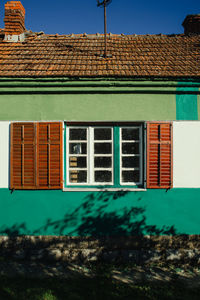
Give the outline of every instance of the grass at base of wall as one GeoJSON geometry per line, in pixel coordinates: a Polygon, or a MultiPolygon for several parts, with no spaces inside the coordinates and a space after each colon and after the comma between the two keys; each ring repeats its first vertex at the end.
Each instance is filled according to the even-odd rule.
{"type": "Polygon", "coordinates": [[[75,276],[74,278],[64,279],[53,277],[55,278],[37,278],[39,279],[19,277],[14,278],[0,277],[0,300],[7,300],[63,300],[69,299],[72,300],[103,300],[121,299],[126,300],[130,299],[139,300],[175,300],[200,300],[200,285],[196,286],[197,287],[187,285],[180,281],[174,278],[169,281],[162,280],[154,282],[148,281],[138,282],[128,281],[124,282],[119,280],[112,274],[113,268],[101,268],[96,271],[95,276],[91,277],[83,276],[75,276]]]}

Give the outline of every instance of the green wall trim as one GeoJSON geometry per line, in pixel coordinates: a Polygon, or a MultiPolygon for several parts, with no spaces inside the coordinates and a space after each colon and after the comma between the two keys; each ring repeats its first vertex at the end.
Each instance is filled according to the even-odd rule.
{"type": "Polygon", "coordinates": [[[200,234],[200,223],[199,219],[200,201],[200,189],[184,189],[158,190],[148,190],[145,192],[127,192],[123,191],[113,192],[73,192],[51,191],[16,191],[12,192],[7,189],[0,189],[0,235],[59,235],[79,236],[140,235],[147,235],[145,234],[158,235],[191,234],[200,234]]]}
{"type": "MultiPolygon", "coordinates": [[[[175,92],[178,85],[177,81],[160,81],[142,80],[138,81],[134,80],[115,80],[117,79],[110,80],[106,79],[96,80],[85,80],[81,79],[77,80],[61,79],[63,80],[56,79],[52,80],[48,79],[40,79],[30,80],[26,79],[4,80],[0,79],[0,93],[40,93],[47,93],[60,92],[64,93],[71,92],[83,92],[81,91],[90,92],[100,91],[105,92],[116,92],[120,91],[129,92],[139,91],[154,92],[175,92]]],[[[200,87],[200,82],[181,82],[182,87],[187,87],[196,86],[200,87]]]]}
{"type": "MultiPolygon", "coordinates": [[[[161,94],[176,94],[176,87],[158,87],[160,88],[154,87],[109,87],[111,86],[103,87],[102,86],[96,87],[62,87],[55,87],[49,86],[51,87],[40,87],[24,88],[12,87],[12,90],[10,87],[6,88],[0,88],[0,94],[3,95],[8,94],[12,95],[19,94],[37,94],[35,95],[42,94],[77,94],[90,93],[94,94],[101,93],[103,94],[108,93],[112,94],[113,93],[125,93],[123,94],[132,93],[130,94],[139,93],[161,94]]],[[[189,92],[189,93],[193,94],[197,94],[193,91],[189,92]]]]}
{"type": "Polygon", "coordinates": [[[180,86],[177,88],[177,92],[180,92],[180,94],[177,94],[176,97],[176,119],[179,120],[198,120],[198,112],[197,93],[200,92],[199,91],[198,87],[185,87],[184,88],[183,83],[179,83],[180,86]],[[192,92],[197,94],[190,94],[188,94],[192,92]]]}
{"type": "Polygon", "coordinates": [[[15,82],[65,82],[100,82],[104,81],[109,82],[134,82],[138,83],[143,82],[149,83],[148,82],[155,84],[161,83],[168,84],[177,84],[177,82],[184,84],[182,85],[189,84],[196,85],[200,84],[200,80],[199,77],[192,78],[192,77],[188,78],[168,77],[161,77],[157,78],[149,77],[29,77],[31,78],[25,77],[0,77],[0,82],[6,82],[10,83],[15,82]]]}

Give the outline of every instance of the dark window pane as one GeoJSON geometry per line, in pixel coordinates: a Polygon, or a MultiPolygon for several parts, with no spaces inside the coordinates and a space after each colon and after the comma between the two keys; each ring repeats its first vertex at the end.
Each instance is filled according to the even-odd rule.
{"type": "Polygon", "coordinates": [[[69,160],[69,167],[72,168],[86,168],[87,166],[87,158],[85,157],[70,157],[69,160]]]}
{"type": "Polygon", "coordinates": [[[111,140],[111,132],[112,132],[111,128],[95,128],[94,131],[94,140],[111,140]]]}
{"type": "Polygon", "coordinates": [[[110,171],[95,171],[95,182],[111,182],[112,180],[112,172],[110,171]]]}
{"type": "Polygon", "coordinates": [[[139,182],[140,178],[139,177],[139,171],[122,171],[122,181],[123,183],[127,182],[125,183],[129,182],[131,183],[136,182],[134,183],[139,182]]]}
{"type": "Polygon", "coordinates": [[[72,154],[87,154],[87,144],[85,143],[70,143],[69,146],[69,153],[72,154]]]}
{"type": "Polygon", "coordinates": [[[73,170],[75,171],[70,171],[70,183],[86,183],[87,181],[87,171],[79,171],[73,170]]]}
{"type": "Polygon", "coordinates": [[[94,153],[97,154],[111,154],[112,152],[112,144],[110,143],[95,143],[94,146],[94,153]]]}
{"type": "Polygon", "coordinates": [[[87,130],[85,129],[70,129],[69,132],[69,139],[72,140],[87,140],[87,130]]]}
{"type": "Polygon", "coordinates": [[[122,140],[139,140],[139,129],[137,128],[138,129],[130,128],[123,128],[122,131],[122,140]]]}
{"type": "Polygon", "coordinates": [[[110,157],[95,157],[94,162],[94,167],[97,168],[110,168],[112,165],[112,158],[110,157]]]}
{"type": "Polygon", "coordinates": [[[122,154],[139,154],[139,143],[122,143],[122,154]]]}
{"type": "Polygon", "coordinates": [[[125,168],[134,168],[139,167],[140,159],[140,158],[136,156],[132,156],[130,157],[122,157],[122,167],[125,168]]]}

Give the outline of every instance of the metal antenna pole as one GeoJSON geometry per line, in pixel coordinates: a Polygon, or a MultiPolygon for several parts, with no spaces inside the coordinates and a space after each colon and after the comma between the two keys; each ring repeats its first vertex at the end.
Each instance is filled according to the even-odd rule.
{"type": "Polygon", "coordinates": [[[112,0],[102,0],[104,1],[97,0],[97,6],[100,7],[98,6],[104,7],[104,41],[105,45],[104,56],[106,59],[107,55],[107,21],[106,10],[106,6],[112,2],[112,0]]]}
{"type": "Polygon", "coordinates": [[[104,56],[107,57],[107,24],[106,9],[106,0],[104,0],[104,33],[105,45],[105,49],[104,56]]]}

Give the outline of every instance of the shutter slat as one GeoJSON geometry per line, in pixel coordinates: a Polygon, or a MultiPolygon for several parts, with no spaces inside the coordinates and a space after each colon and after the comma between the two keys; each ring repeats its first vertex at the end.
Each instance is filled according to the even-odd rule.
{"type": "Polygon", "coordinates": [[[172,188],[172,124],[168,122],[165,123],[161,122],[153,123],[149,122],[147,125],[147,188],[172,188]]]}
{"type": "MultiPolygon", "coordinates": [[[[41,188],[44,186],[48,186],[48,146],[47,144],[43,144],[43,139],[40,139],[39,137],[38,151],[38,187],[41,188]]],[[[42,125],[41,130],[44,130],[44,126],[43,127],[42,125]]],[[[48,134],[46,130],[46,137],[47,135],[48,134]]],[[[40,128],[40,123],[39,125],[39,130],[40,128]]],[[[40,130],[39,132],[39,136],[40,136],[40,130]]]]}

